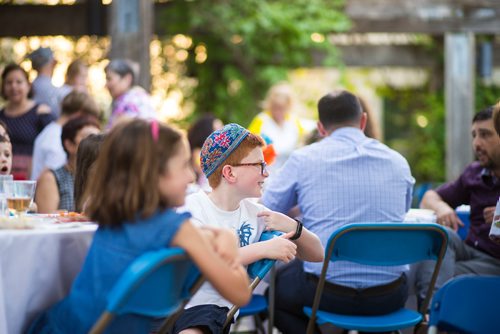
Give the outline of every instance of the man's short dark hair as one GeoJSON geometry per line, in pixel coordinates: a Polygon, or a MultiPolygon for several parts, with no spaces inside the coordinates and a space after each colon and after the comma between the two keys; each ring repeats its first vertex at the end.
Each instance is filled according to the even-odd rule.
{"type": "Polygon", "coordinates": [[[340,90],[329,93],[321,98],[318,103],[318,107],[319,119],[323,126],[327,128],[334,125],[340,125],[359,121],[363,111],[358,98],[353,94],[344,90],[340,90]]]}
{"type": "Polygon", "coordinates": [[[489,120],[492,118],[493,108],[493,106],[490,106],[480,111],[474,115],[473,120],[472,122],[474,123],[478,121],[482,121],[489,120]]]}

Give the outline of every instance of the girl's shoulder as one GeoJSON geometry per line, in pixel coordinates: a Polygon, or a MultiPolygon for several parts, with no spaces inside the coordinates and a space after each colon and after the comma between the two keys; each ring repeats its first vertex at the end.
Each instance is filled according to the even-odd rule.
{"type": "Polygon", "coordinates": [[[99,237],[101,241],[107,243],[111,240],[115,246],[121,245],[134,249],[155,249],[159,247],[167,247],[170,243],[172,239],[184,222],[188,221],[191,216],[188,212],[178,213],[171,209],[159,210],[149,217],[145,218],[138,217],[134,222],[126,222],[118,227],[99,227],[99,237]]]}

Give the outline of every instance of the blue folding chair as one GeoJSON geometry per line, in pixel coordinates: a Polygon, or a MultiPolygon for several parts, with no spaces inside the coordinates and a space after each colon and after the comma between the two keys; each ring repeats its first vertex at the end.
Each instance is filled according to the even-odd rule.
{"type": "MultiPolygon", "coordinates": [[[[249,303],[240,309],[239,318],[252,315],[255,316],[256,325],[263,334],[265,332],[259,319],[257,319],[257,315],[268,310],[268,304],[266,298],[261,295],[253,294],[249,303]]],[[[273,259],[263,259],[253,263],[248,266],[247,271],[252,281],[250,285],[251,290],[253,291],[267,274],[273,267],[276,261],[273,259]]],[[[281,232],[273,231],[264,231],[261,235],[259,242],[269,240],[282,234],[281,232]]],[[[228,313],[224,327],[225,328],[230,325],[234,316],[239,309],[234,305],[228,313]]],[[[274,293],[269,293],[270,304],[273,305],[274,299],[274,293]]],[[[269,323],[269,329],[273,326],[272,316],[270,316],[269,323]]],[[[271,285],[275,282],[271,281],[271,285]]]]}
{"type": "Polygon", "coordinates": [[[307,330],[308,334],[314,333],[316,325],[330,324],[344,329],[371,332],[378,332],[395,331],[418,324],[424,319],[423,315],[427,309],[447,245],[448,236],[444,228],[436,224],[410,223],[358,223],[347,225],[332,233],[328,241],[322,270],[318,283],[312,308],[304,306],[304,311],[310,318],[307,330]],[[349,261],[367,265],[374,265],[393,266],[414,263],[423,260],[436,260],[435,266],[428,292],[419,312],[403,308],[390,314],[373,316],[354,316],[336,314],[318,310],[325,282],[326,274],[330,261],[349,261]]]}
{"type": "Polygon", "coordinates": [[[498,304],[500,300],[500,277],[491,277],[467,276],[454,279],[445,284],[442,288],[437,291],[432,301],[430,310],[429,333],[435,333],[439,330],[463,333],[480,334],[487,334],[498,333],[500,330],[500,317],[498,313],[498,304]]]}
{"type": "Polygon", "coordinates": [[[98,334],[103,332],[115,316],[126,314],[134,314],[156,318],[164,318],[169,317],[165,322],[160,332],[165,330],[175,322],[174,315],[178,315],[194,292],[199,288],[203,280],[198,270],[182,248],[168,248],[143,254],[130,265],[121,276],[107,297],[107,304],[105,310],[89,332],[93,334],[98,334]]]}

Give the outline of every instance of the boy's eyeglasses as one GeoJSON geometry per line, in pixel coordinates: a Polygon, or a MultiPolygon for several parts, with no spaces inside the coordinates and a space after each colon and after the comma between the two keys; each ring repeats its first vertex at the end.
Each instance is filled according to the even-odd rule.
{"type": "Polygon", "coordinates": [[[263,162],[247,163],[243,163],[235,164],[231,165],[236,167],[239,166],[260,166],[261,168],[261,175],[265,175],[263,174],[267,173],[267,166],[266,162],[262,161],[263,162]]]}

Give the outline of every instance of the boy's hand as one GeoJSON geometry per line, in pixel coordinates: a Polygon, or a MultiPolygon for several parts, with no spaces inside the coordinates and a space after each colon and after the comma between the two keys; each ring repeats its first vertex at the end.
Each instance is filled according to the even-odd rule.
{"type": "Polygon", "coordinates": [[[267,258],[279,260],[285,263],[292,261],[295,257],[297,250],[297,245],[288,239],[294,235],[295,231],[293,231],[276,238],[269,240],[261,242],[265,249],[265,257],[267,258]]]}
{"type": "Polygon", "coordinates": [[[218,228],[210,226],[203,226],[202,229],[210,239],[209,240],[212,245],[214,249],[227,263],[232,264],[239,264],[238,247],[238,240],[236,234],[232,230],[224,228],[218,228]]]}
{"type": "Polygon", "coordinates": [[[297,227],[297,222],[293,219],[281,213],[273,211],[264,211],[257,214],[257,217],[262,217],[266,226],[266,230],[274,230],[281,231],[286,233],[291,232],[295,232],[297,227]]]}

